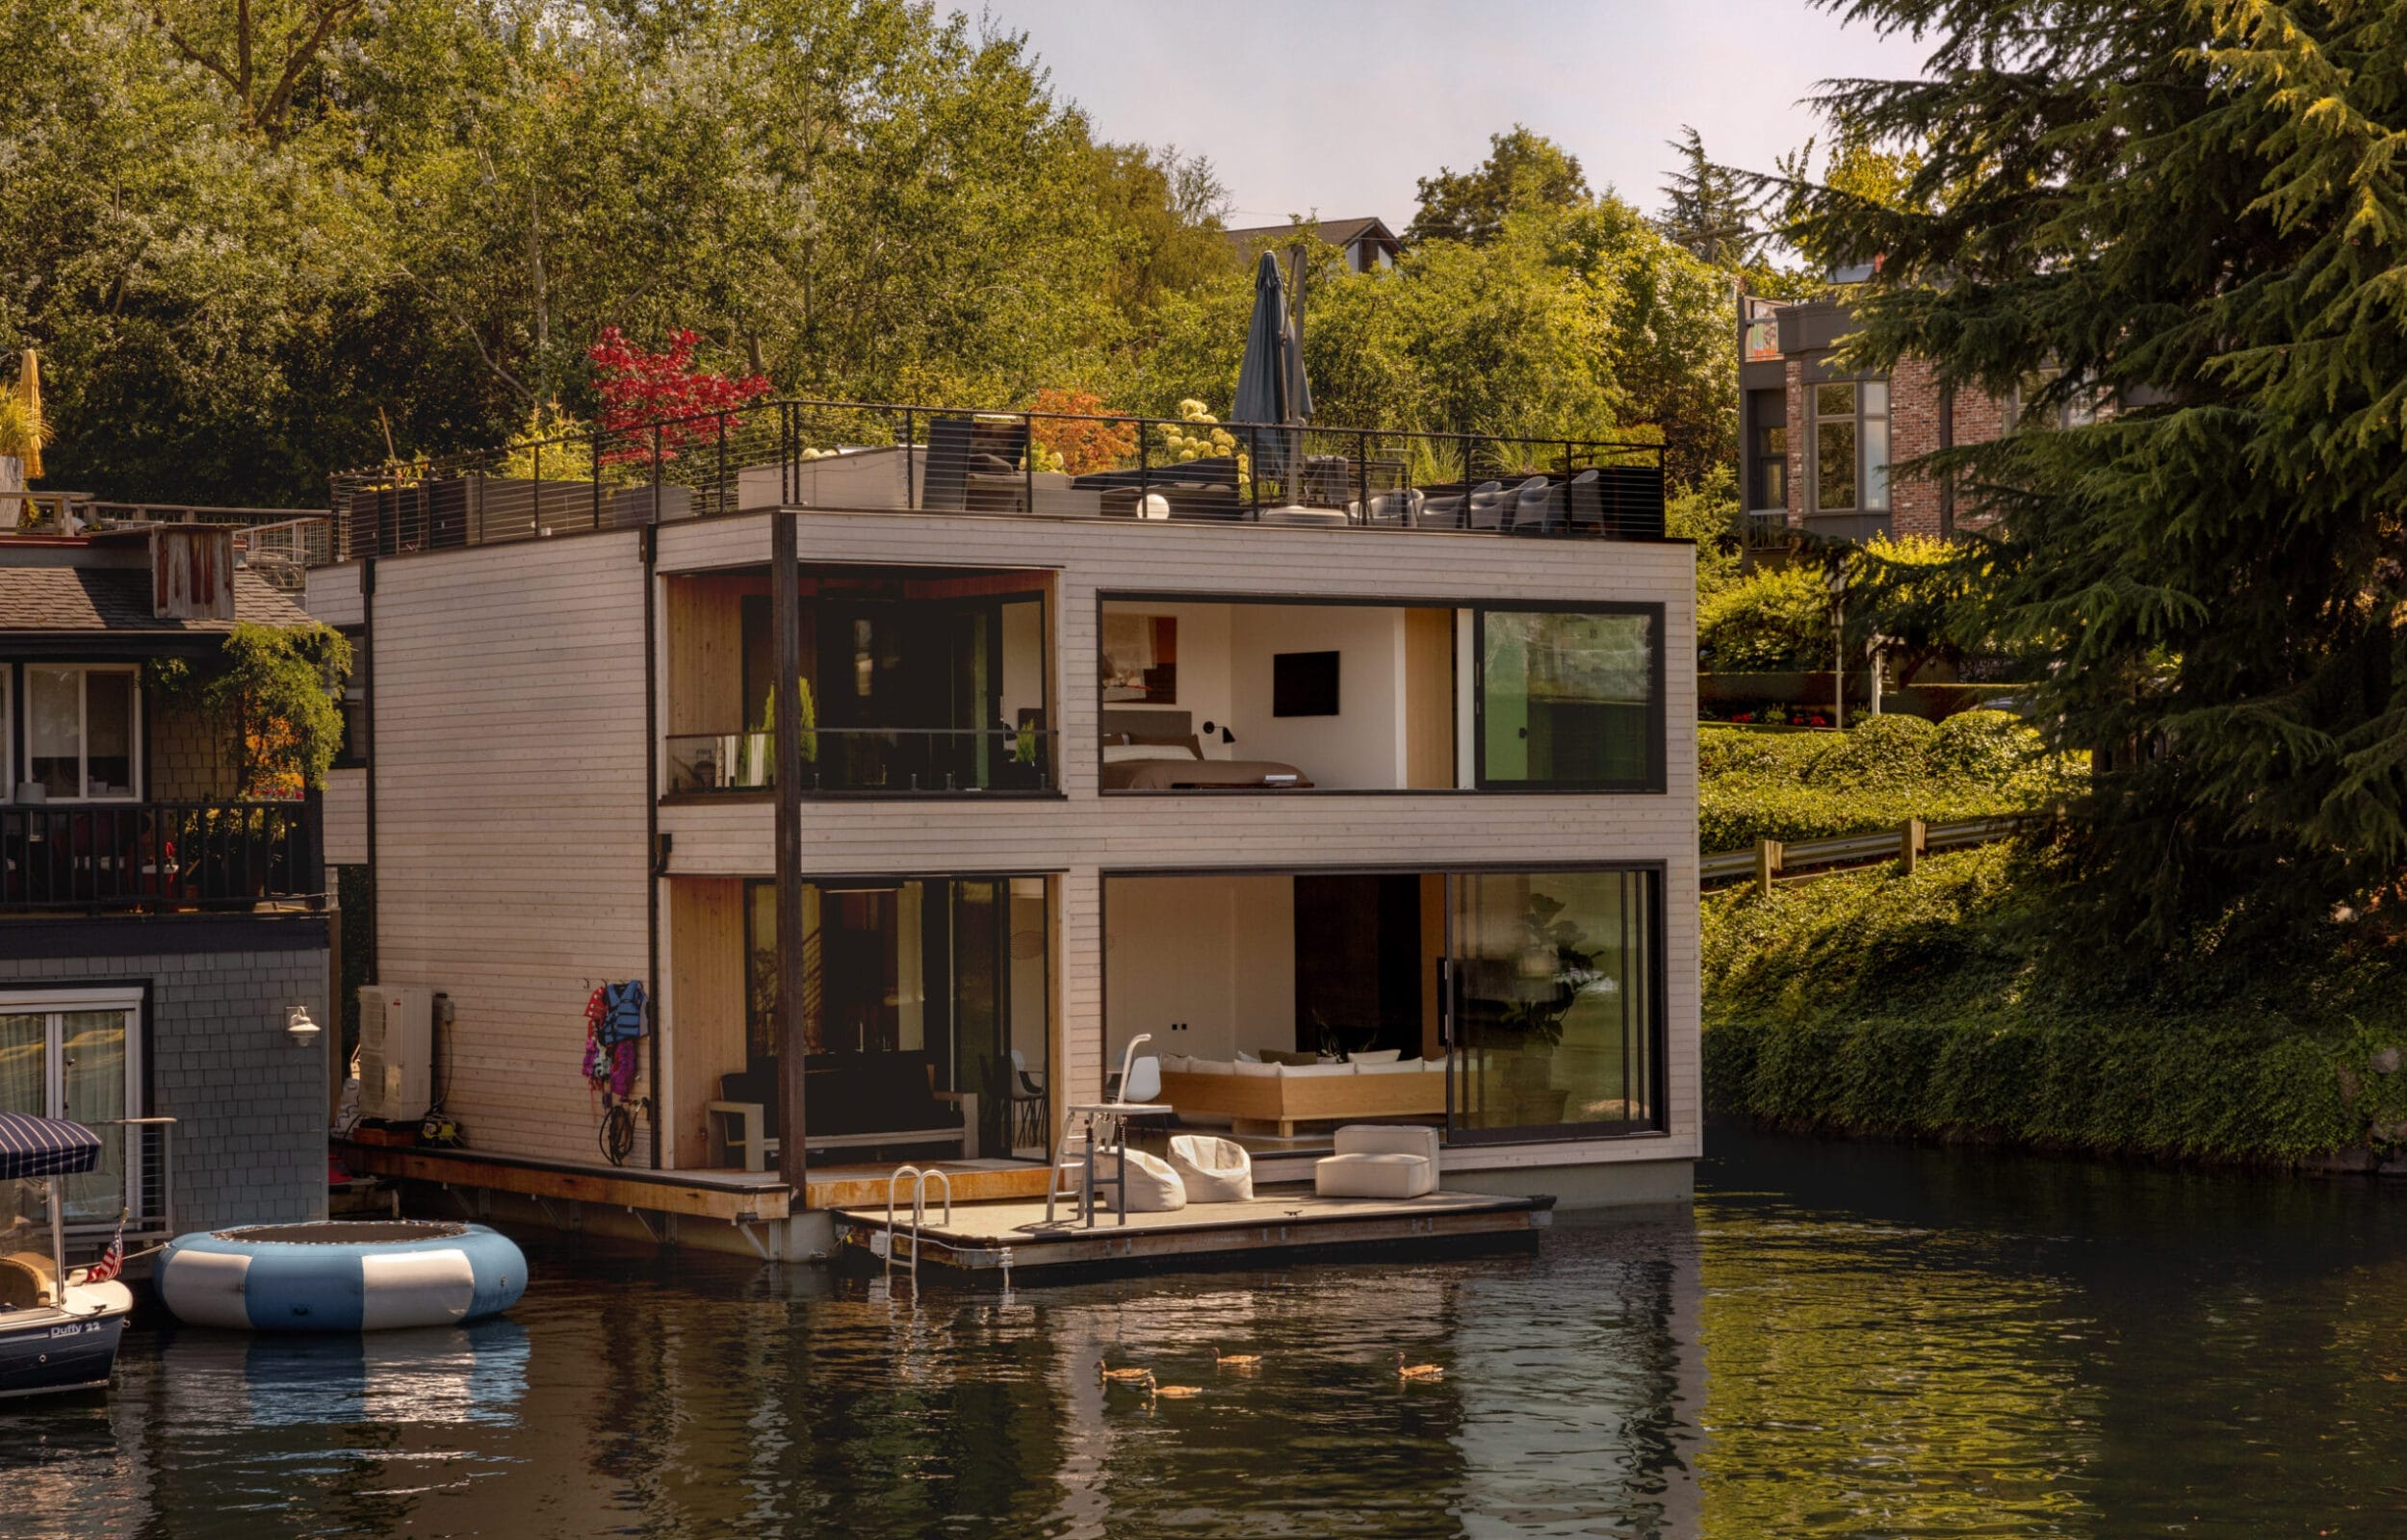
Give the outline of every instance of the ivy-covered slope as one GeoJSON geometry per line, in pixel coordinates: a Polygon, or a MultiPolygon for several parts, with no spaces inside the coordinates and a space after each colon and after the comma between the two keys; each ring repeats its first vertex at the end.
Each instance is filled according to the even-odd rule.
{"type": "Polygon", "coordinates": [[[1709,1105],[1785,1125],[1879,1135],[2005,1141],[2041,1148],[2289,1165],[2407,1142],[2407,969],[2365,937],[2336,935],[2327,944],[2227,958],[2207,953],[2143,971],[2098,966],[2099,950],[2051,921],[2059,881],[2040,858],[1996,846],[1931,859],[1909,878],[1893,866],[1782,887],[1768,897],[1750,887],[1707,896],[1704,906],[1705,1071],[1709,1105]]]}
{"type": "Polygon", "coordinates": [[[1940,822],[2040,809],[2062,800],[2083,772],[2077,765],[2045,750],[2037,733],[2007,712],[1979,711],[1957,714],[1937,725],[1902,714],[1875,717],[1843,733],[1699,726],[1700,846],[1707,853],[1744,848],[1762,838],[1801,840],[1895,827],[1911,816],[1940,822]]]}

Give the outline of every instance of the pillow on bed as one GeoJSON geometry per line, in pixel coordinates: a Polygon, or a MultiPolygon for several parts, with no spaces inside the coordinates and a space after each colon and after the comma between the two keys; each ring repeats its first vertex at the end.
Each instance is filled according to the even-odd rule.
{"type": "Polygon", "coordinates": [[[1395,1064],[1402,1058],[1401,1050],[1359,1051],[1349,1056],[1351,1062],[1359,1065],[1395,1064]]]}
{"type": "Polygon", "coordinates": [[[1102,748],[1104,763],[1137,761],[1184,760],[1202,757],[1189,754],[1182,745],[1151,743],[1106,744],[1102,748]]]}

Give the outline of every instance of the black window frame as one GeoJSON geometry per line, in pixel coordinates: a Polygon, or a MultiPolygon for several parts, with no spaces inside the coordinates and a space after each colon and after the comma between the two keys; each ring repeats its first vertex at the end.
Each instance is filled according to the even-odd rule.
{"type": "Polygon", "coordinates": [[[1890,376],[1879,373],[1807,379],[1803,385],[1806,513],[1817,516],[1886,518],[1894,512],[1894,485],[1890,472],[1894,464],[1895,398],[1890,376]],[[1851,423],[1853,435],[1852,501],[1849,506],[1826,505],[1823,500],[1822,426],[1841,423],[1851,423]],[[1876,506],[1865,501],[1872,470],[1866,424],[1874,420],[1882,424],[1890,456],[1880,461],[1881,500],[1876,506]],[[1825,414],[1821,409],[1819,391],[1830,386],[1845,386],[1852,393],[1852,409],[1848,415],[1825,414]],[[1877,384],[1883,392],[1883,408],[1876,412],[1867,411],[1865,398],[1865,386],[1877,384]]]}
{"type": "Polygon", "coordinates": [[[1473,789],[1483,793],[1528,794],[1602,793],[1662,796],[1668,790],[1668,726],[1666,647],[1666,605],[1656,603],[1556,601],[1482,603],[1471,605],[1473,789]],[[1641,779],[1621,781],[1492,781],[1488,771],[1486,722],[1488,701],[1486,630],[1488,616],[1495,613],[1608,615],[1641,615],[1651,621],[1653,641],[1648,664],[1647,771],[1641,779]]]}

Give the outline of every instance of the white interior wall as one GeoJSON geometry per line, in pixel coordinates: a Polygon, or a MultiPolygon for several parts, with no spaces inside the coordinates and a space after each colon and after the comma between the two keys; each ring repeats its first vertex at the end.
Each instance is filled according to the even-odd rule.
{"type": "MultiPolygon", "coordinates": [[[[1101,709],[1176,709],[1189,713],[1194,731],[1201,736],[1204,723],[1227,724],[1232,711],[1229,672],[1232,605],[1225,603],[1192,603],[1143,601],[1103,603],[1102,612],[1170,616],[1178,619],[1176,701],[1104,702],[1101,709]]],[[[1206,757],[1223,759],[1236,757],[1240,750],[1219,744],[1217,732],[1202,744],[1206,757]]],[[[1098,689],[1092,672],[1078,687],[1098,689]]]]}
{"type": "Polygon", "coordinates": [[[1112,878],[1105,879],[1105,1065],[1116,1067],[1127,1040],[1138,1033],[1153,1034],[1144,1052],[1228,1060],[1240,1048],[1291,1047],[1294,1041],[1294,885],[1291,877],[1272,875],[1112,878]]]}
{"type": "Polygon", "coordinates": [[[1041,709],[1045,704],[1044,606],[1043,603],[1008,603],[1001,607],[1001,656],[1000,709],[1003,722],[1017,726],[1021,708],[1041,709]]]}
{"type": "Polygon", "coordinates": [[[1405,610],[1385,606],[1245,605],[1233,629],[1230,668],[1235,756],[1242,758],[1291,761],[1323,789],[1392,789],[1406,783],[1404,706],[1406,684],[1405,610]],[[1273,716],[1273,657],[1277,653],[1339,652],[1339,714],[1314,717],[1273,716]]]}

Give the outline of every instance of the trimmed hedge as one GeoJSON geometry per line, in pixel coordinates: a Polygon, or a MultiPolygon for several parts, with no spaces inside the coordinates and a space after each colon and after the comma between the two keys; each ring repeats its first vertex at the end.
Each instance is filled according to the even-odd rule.
{"type": "Polygon", "coordinates": [[[1698,732],[1700,849],[1709,853],[1745,848],[1762,837],[1792,841],[1896,827],[1910,816],[1937,822],[2029,811],[2059,802],[2079,785],[2080,769],[2046,752],[2036,732],[2007,712],[1962,712],[1937,724],[1902,714],[1871,718],[1843,733],[1815,733],[1701,725],[1698,732]]]}
{"type": "Polygon", "coordinates": [[[1875,1135],[2008,1142],[2037,1148],[2290,1165],[2407,1141],[2407,977],[2398,965],[2297,948],[2277,959],[2199,957],[2137,979],[2096,966],[2094,950],[2057,934],[2048,912],[2058,882],[2039,859],[2000,846],[1931,859],[1910,879],[1890,868],[1814,881],[1763,895],[1751,889],[1708,896],[1704,904],[1705,1083],[1710,1106],[1786,1126],[1875,1135]]]}

